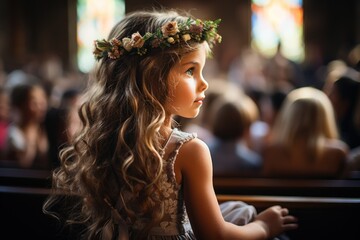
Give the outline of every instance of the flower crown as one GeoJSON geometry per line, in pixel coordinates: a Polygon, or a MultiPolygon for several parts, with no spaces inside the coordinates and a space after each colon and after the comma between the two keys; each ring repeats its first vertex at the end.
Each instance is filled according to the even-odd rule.
{"type": "Polygon", "coordinates": [[[105,40],[94,40],[94,49],[93,53],[97,61],[103,58],[118,59],[127,54],[145,55],[151,48],[163,48],[170,47],[177,43],[192,41],[199,42],[207,41],[211,47],[215,44],[221,42],[222,38],[217,32],[217,29],[221,19],[218,19],[214,21],[210,21],[195,20],[188,18],[187,22],[179,23],[173,20],[167,23],[153,33],[147,32],[143,37],[139,32],[133,33],[131,37],[125,37],[121,39],[113,38],[109,41],[105,40]]]}

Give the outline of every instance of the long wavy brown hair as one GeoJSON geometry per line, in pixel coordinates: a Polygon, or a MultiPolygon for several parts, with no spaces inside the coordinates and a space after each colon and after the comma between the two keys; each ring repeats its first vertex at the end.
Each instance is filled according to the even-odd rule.
{"type": "MultiPolygon", "coordinates": [[[[159,177],[162,170],[162,159],[160,155],[161,145],[165,138],[160,133],[160,129],[164,123],[166,115],[163,106],[169,97],[171,89],[167,81],[170,69],[186,54],[194,50],[200,44],[195,42],[171,47],[164,49],[155,49],[144,56],[134,55],[128,55],[116,60],[105,58],[101,60],[90,75],[91,83],[85,94],[85,100],[79,111],[79,115],[83,125],[82,129],[67,147],[60,152],[61,166],[53,172],[53,192],[45,202],[43,209],[46,214],[57,214],[53,210],[58,203],[71,202],[70,214],[66,216],[68,223],[79,223],[85,225],[84,238],[89,239],[112,239],[116,233],[116,224],[118,220],[114,216],[113,206],[117,205],[117,211],[121,221],[131,225],[136,216],[144,216],[155,222],[160,219],[163,213],[161,198],[159,177]],[[129,195],[136,196],[136,200],[126,197],[129,195]],[[65,202],[63,197],[72,199],[65,202]]],[[[129,14],[118,23],[112,30],[107,39],[115,37],[119,39],[130,36],[135,32],[139,32],[142,36],[147,32],[153,32],[169,21],[185,22],[190,15],[181,16],[178,12],[161,10],[162,11],[145,11],[129,14]]],[[[148,230],[153,223],[149,222],[148,230]]]]}

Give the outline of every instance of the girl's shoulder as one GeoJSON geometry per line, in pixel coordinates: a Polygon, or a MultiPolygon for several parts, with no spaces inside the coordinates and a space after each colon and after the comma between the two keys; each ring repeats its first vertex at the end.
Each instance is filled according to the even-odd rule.
{"type": "Polygon", "coordinates": [[[182,182],[184,177],[191,180],[188,181],[197,181],[198,177],[203,176],[201,177],[207,178],[204,176],[211,176],[212,170],[212,162],[210,152],[208,147],[204,141],[200,139],[195,137],[183,144],[181,148],[179,149],[174,168],[175,173],[178,184],[182,182]]]}
{"type": "Polygon", "coordinates": [[[211,163],[211,159],[210,152],[205,142],[198,138],[197,138],[195,133],[188,133],[175,130],[172,134],[172,139],[176,139],[178,136],[181,139],[178,143],[176,148],[174,160],[176,159],[174,167],[174,170],[176,177],[178,183],[181,183],[184,174],[188,176],[194,176],[200,172],[205,171],[210,167],[211,163]]]}
{"type": "Polygon", "coordinates": [[[173,139],[182,145],[181,149],[182,153],[195,151],[194,153],[196,153],[196,151],[200,150],[208,149],[208,147],[206,143],[202,140],[198,138],[196,133],[190,133],[182,131],[176,128],[175,128],[172,133],[173,139]]]}

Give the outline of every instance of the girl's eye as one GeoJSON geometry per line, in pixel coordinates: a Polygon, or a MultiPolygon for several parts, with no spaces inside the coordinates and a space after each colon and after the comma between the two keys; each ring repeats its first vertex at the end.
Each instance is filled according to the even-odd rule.
{"type": "Polygon", "coordinates": [[[186,73],[187,75],[192,76],[193,76],[194,70],[194,68],[191,68],[187,70],[186,73]]]}

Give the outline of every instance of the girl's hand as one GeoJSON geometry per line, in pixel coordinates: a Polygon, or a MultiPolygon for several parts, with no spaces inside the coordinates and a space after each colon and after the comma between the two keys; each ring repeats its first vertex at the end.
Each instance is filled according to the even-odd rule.
{"type": "Polygon", "coordinates": [[[255,222],[259,223],[262,227],[263,227],[267,234],[268,238],[272,238],[277,236],[285,231],[296,229],[298,227],[297,220],[294,216],[289,215],[289,212],[287,208],[283,208],[279,206],[273,206],[268,208],[256,216],[254,223],[255,222]]]}

